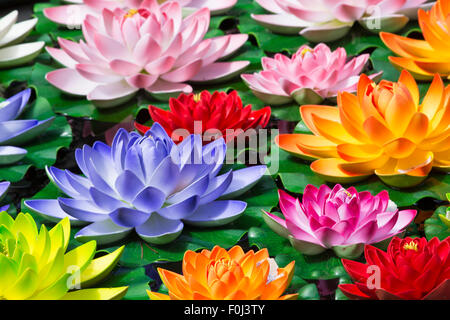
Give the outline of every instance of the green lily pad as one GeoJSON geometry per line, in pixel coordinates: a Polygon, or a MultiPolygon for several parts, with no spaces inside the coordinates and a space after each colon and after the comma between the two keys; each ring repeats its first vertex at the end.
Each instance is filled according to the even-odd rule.
{"type": "Polygon", "coordinates": [[[439,216],[439,214],[443,214],[445,217],[447,206],[440,206],[435,212],[432,217],[431,217],[425,221],[425,234],[427,239],[430,240],[435,237],[439,238],[441,241],[445,239],[450,236],[450,228],[446,225],[444,223],[439,216]]]}

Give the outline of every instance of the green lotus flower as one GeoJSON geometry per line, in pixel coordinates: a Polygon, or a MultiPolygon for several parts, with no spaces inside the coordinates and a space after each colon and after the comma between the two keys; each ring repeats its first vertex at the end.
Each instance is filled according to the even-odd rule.
{"type": "Polygon", "coordinates": [[[0,299],[15,300],[33,299],[42,300],[74,299],[79,300],[99,300],[120,299],[125,295],[128,287],[109,288],[89,288],[104,279],[116,265],[122,254],[124,246],[111,253],[94,259],[96,251],[96,241],[90,241],[66,253],[70,235],[70,224],[68,219],[64,219],[49,231],[43,224],[39,231],[35,222],[30,214],[19,213],[15,220],[4,211],[0,215],[0,299]]]}
{"type": "MultiPolygon", "coordinates": [[[[446,215],[440,214],[439,215],[440,218],[445,225],[449,228],[450,228],[450,207],[447,207],[446,215]]],[[[447,193],[447,199],[450,203],[450,193],[447,193]]]]}

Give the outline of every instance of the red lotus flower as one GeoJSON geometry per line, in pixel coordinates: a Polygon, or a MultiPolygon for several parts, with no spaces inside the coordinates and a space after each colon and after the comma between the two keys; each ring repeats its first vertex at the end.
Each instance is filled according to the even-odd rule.
{"type": "MultiPolygon", "coordinates": [[[[204,91],[198,95],[190,94],[182,94],[176,99],[172,98],[169,102],[170,107],[170,111],[166,111],[151,105],[149,107],[149,112],[153,121],[161,124],[168,134],[177,143],[182,141],[184,137],[190,134],[203,134],[205,144],[215,139],[222,137],[228,142],[241,133],[249,129],[264,128],[270,119],[271,111],[270,106],[257,111],[252,111],[251,105],[243,107],[242,101],[235,90],[229,94],[222,92],[215,92],[211,95],[208,91],[204,91]],[[231,130],[235,130],[232,134],[226,131],[231,130]]],[[[150,128],[138,123],[135,123],[136,128],[142,133],[147,132],[150,128]]]]}
{"type": "Polygon", "coordinates": [[[418,300],[422,299],[433,300],[445,300],[450,299],[450,236],[441,242],[436,237],[428,242],[425,238],[408,238],[402,239],[395,237],[389,245],[387,253],[367,244],[365,249],[366,264],[344,259],[342,261],[346,269],[356,284],[343,284],[338,286],[349,299],[377,299],[382,300],[399,299],[418,300]]]}

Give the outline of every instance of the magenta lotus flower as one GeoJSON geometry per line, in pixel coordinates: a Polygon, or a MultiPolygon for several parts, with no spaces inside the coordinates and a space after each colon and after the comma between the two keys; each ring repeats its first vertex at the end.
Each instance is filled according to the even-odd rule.
{"type": "Polygon", "coordinates": [[[417,12],[419,8],[427,9],[431,7],[431,3],[426,3],[426,0],[315,0],[254,0],[272,14],[252,15],[252,18],[262,25],[274,32],[286,34],[300,34],[310,41],[317,42],[329,42],[337,40],[345,36],[354,24],[357,20],[364,28],[375,33],[382,31],[396,32],[402,29],[410,19],[417,19],[417,12]]]}
{"type": "Polygon", "coordinates": [[[140,89],[144,89],[157,99],[167,100],[180,94],[192,92],[192,87],[185,82],[205,82],[212,83],[229,79],[238,75],[248,66],[249,61],[217,62],[238,50],[249,39],[246,34],[229,35],[203,40],[209,27],[210,17],[209,9],[204,8],[184,18],[178,2],[167,2],[160,6],[156,0],[145,0],[138,10],[125,11],[121,9],[112,10],[104,9],[102,15],[98,17],[88,15],[83,24],[83,33],[85,40],[78,43],[59,38],[61,49],[47,48],[51,56],[66,67],[49,73],[45,76],[51,84],[66,93],[79,96],[85,96],[99,107],[111,107],[119,105],[133,98],[140,89]]]}
{"type": "MultiPolygon", "coordinates": [[[[61,6],[52,7],[44,9],[44,15],[53,22],[71,27],[81,26],[87,15],[100,15],[105,7],[113,11],[118,8],[125,10],[135,9],[140,7],[144,0],[66,0],[69,4],[61,6]]],[[[191,13],[194,11],[205,7],[210,9],[212,15],[219,15],[225,13],[229,10],[236,4],[237,0],[223,0],[219,1],[215,0],[171,0],[179,3],[183,8],[183,12],[187,13],[191,13]]],[[[166,2],[165,0],[160,0],[157,2],[161,3],[166,2]]]]}
{"type": "MultiPolygon", "coordinates": [[[[302,46],[291,58],[281,54],[276,54],[274,58],[263,57],[262,61],[263,71],[252,74],[245,74],[241,76],[256,96],[267,104],[278,105],[288,103],[294,100],[301,105],[308,104],[318,104],[327,98],[336,98],[338,91],[355,92],[357,87],[360,75],[369,58],[368,54],[361,55],[348,61],[346,52],[344,48],[339,48],[332,53],[328,46],[322,43],[318,45],[313,49],[306,45],[302,46]]],[[[382,73],[371,75],[371,79],[378,76],[382,73]]]]}
{"type": "Polygon", "coordinates": [[[273,214],[265,212],[264,218],[270,228],[281,236],[289,239],[294,248],[304,254],[315,255],[323,252],[327,249],[332,249],[340,258],[355,259],[362,254],[365,244],[376,244],[402,233],[408,225],[412,222],[416,215],[416,210],[407,210],[399,211],[394,203],[389,200],[388,191],[383,191],[373,197],[370,192],[365,191],[358,193],[354,187],[346,189],[337,184],[332,190],[324,184],[319,189],[309,184],[304,191],[302,202],[279,190],[280,207],[285,219],[279,217],[273,214]]]}

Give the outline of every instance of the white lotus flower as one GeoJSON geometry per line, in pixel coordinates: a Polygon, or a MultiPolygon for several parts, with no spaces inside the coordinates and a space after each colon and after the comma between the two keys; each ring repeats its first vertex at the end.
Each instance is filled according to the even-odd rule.
{"type": "Polygon", "coordinates": [[[36,58],[44,47],[45,43],[41,41],[28,43],[21,43],[30,33],[37,23],[39,19],[35,18],[17,23],[18,11],[15,10],[0,19],[0,69],[15,67],[28,63],[36,58]]]}

